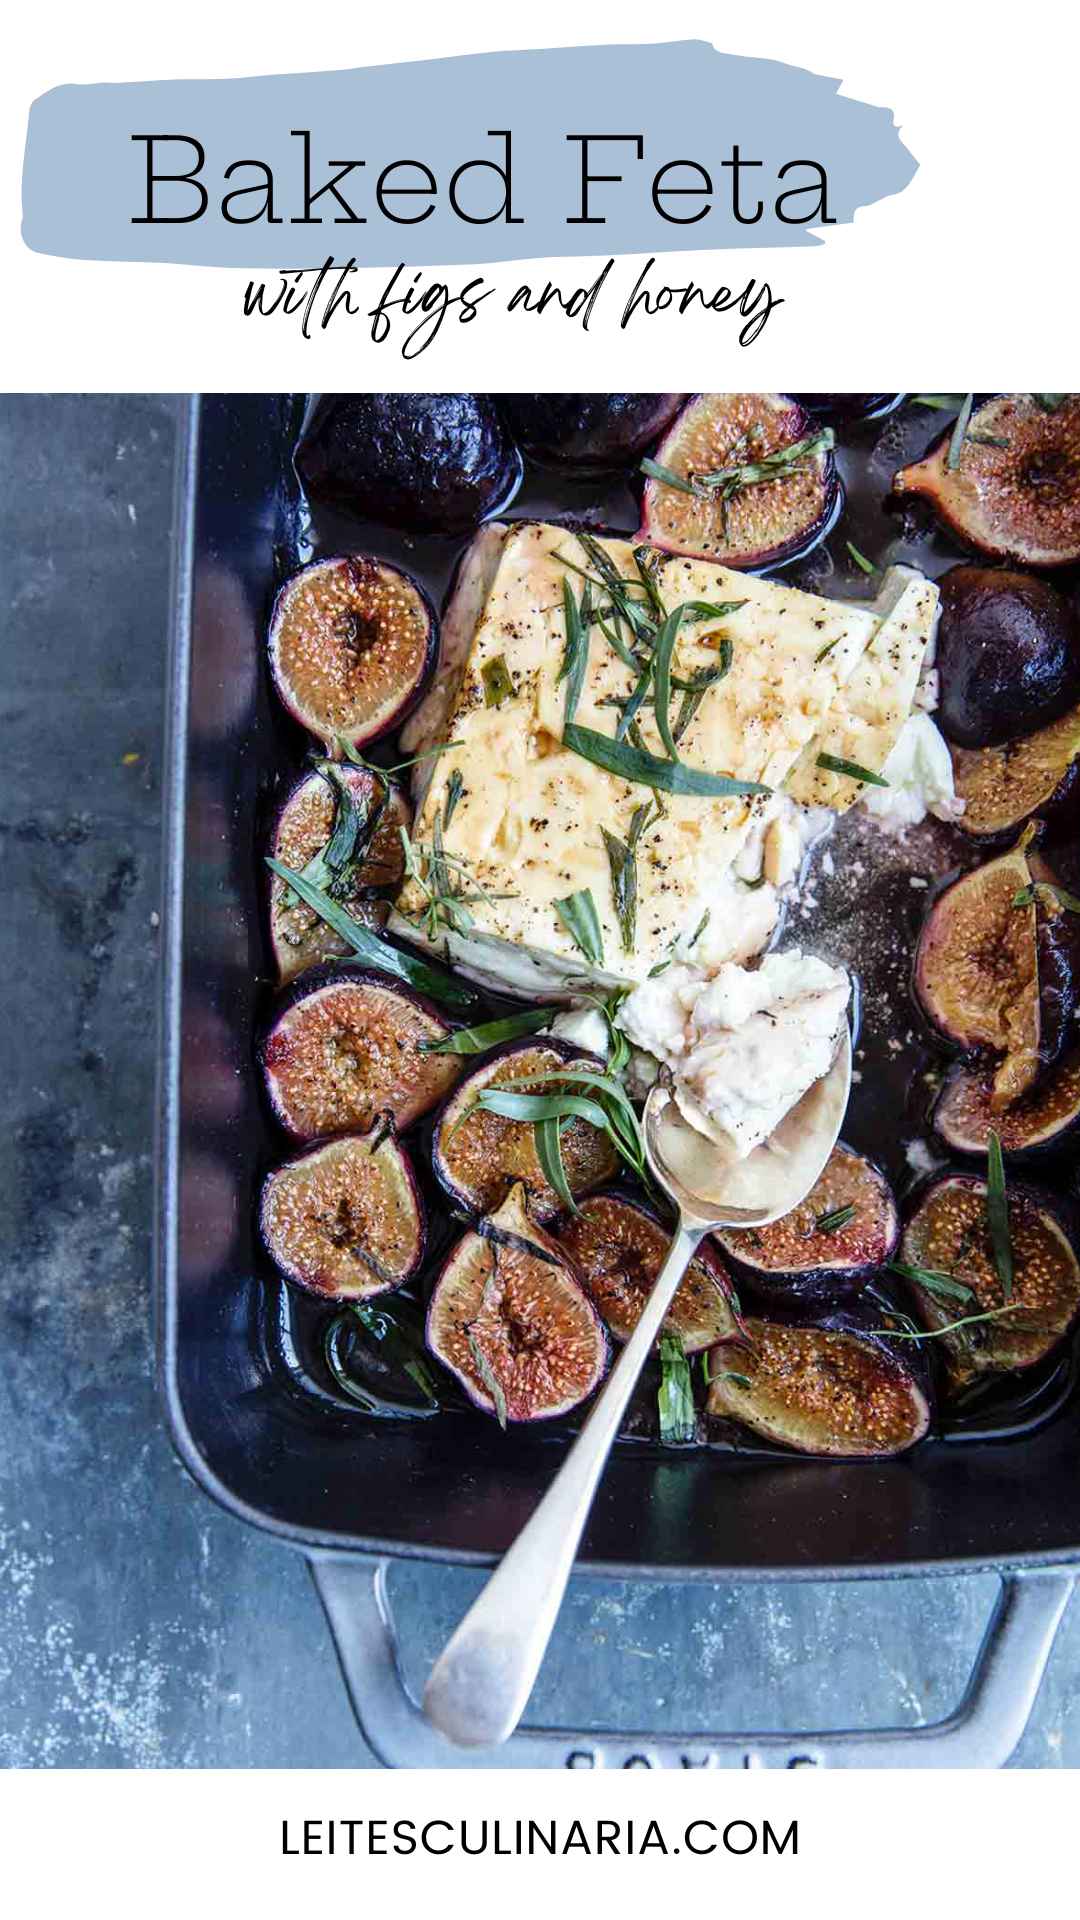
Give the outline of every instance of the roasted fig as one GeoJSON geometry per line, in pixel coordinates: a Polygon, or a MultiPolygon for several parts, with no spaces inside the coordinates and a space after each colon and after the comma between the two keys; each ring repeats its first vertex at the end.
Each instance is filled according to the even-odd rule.
{"type": "Polygon", "coordinates": [[[735,1268],[761,1297],[781,1304],[823,1302],[857,1292],[874,1270],[890,1258],[899,1237],[899,1216],[893,1194],[882,1172],[867,1158],[841,1143],[834,1148],[825,1168],[805,1200],[792,1213],[761,1229],[721,1229],[715,1237],[735,1268]]]}
{"type": "Polygon", "coordinates": [[[1012,1270],[1008,1289],[1003,1285],[990,1217],[987,1182],[969,1174],[946,1174],[926,1189],[903,1235],[900,1256],[922,1319],[944,1349],[951,1384],[960,1388],[982,1373],[1025,1368],[1044,1358],[1068,1331],[1080,1307],[1080,1266],[1065,1217],[1050,1198],[1035,1189],[1009,1182],[1006,1191],[1008,1259],[1012,1270]]]}
{"type": "Polygon", "coordinates": [[[1065,1056],[1035,1087],[998,1114],[992,1106],[993,1074],[958,1066],[948,1074],[933,1110],[933,1126],[954,1151],[986,1155],[991,1129],[997,1133],[1004,1152],[1016,1158],[1058,1146],[1080,1119],[1080,1052],[1073,1051],[1065,1056]]]}
{"type": "Polygon", "coordinates": [[[915,1445],[928,1431],[932,1412],[925,1368],[913,1353],[903,1357],[887,1339],[891,1316],[871,1306],[834,1313],[814,1323],[754,1318],[746,1322],[747,1344],[718,1346],[708,1357],[708,1411],[711,1416],[736,1421],[758,1435],[804,1453],[841,1458],[896,1455],[915,1445]]]}
{"type": "MultiPolygon", "coordinates": [[[[410,822],[410,811],[399,788],[360,767],[327,765],[323,770],[308,773],[293,787],[280,809],[269,846],[274,858],[294,871],[303,872],[363,925],[373,928],[383,925],[402,876],[404,864],[400,828],[410,822]]],[[[285,881],[275,874],[270,881],[270,936],[282,985],[312,966],[346,954],[346,942],[297,897],[285,881]]]]}
{"type": "Polygon", "coordinates": [[[517,444],[537,463],[585,473],[635,466],[641,455],[667,428],[688,396],[681,394],[540,393],[503,395],[498,401],[499,410],[517,444]]]}
{"type": "Polygon", "coordinates": [[[1045,569],[1073,564],[1080,559],[1080,395],[1017,395],[1001,395],[982,402],[972,413],[958,453],[954,450],[957,434],[953,426],[945,430],[921,460],[900,470],[892,480],[895,495],[927,499],[941,523],[965,546],[990,557],[1045,569]]]}
{"type": "Polygon", "coordinates": [[[958,822],[966,833],[989,840],[1018,829],[1037,813],[1053,832],[1073,819],[1080,799],[1080,707],[1074,707],[1058,720],[1028,736],[1000,747],[976,749],[951,748],[956,796],[964,805],[958,822]]]}
{"type": "Polygon", "coordinates": [[[568,1411],[592,1393],[606,1369],[609,1348],[602,1323],[575,1275],[562,1248],[530,1219],[522,1185],[514,1186],[500,1208],[463,1237],[450,1254],[437,1281],[428,1312],[427,1337],[431,1352],[458,1377],[473,1403],[505,1424],[551,1418],[568,1411]]]}
{"type": "Polygon", "coordinates": [[[881,417],[894,411],[904,399],[904,394],[835,393],[815,394],[800,393],[794,396],[809,412],[838,420],[851,420],[881,417]]]}
{"type": "Polygon", "coordinates": [[[1027,573],[975,566],[957,566],[940,580],[941,614],[936,645],[940,685],[939,723],[948,740],[967,748],[997,745],[1030,733],[1058,717],[1080,696],[1080,623],[1066,598],[1047,582],[1027,573]]]}
{"type": "Polygon", "coordinates": [[[1068,1037],[1080,985],[1080,953],[1077,930],[1052,890],[1052,875],[1032,846],[1033,824],[1010,851],[953,883],[937,898],[922,928],[915,959],[915,990],[924,1011],[947,1038],[966,1051],[986,1049],[1001,1057],[993,1075],[991,1105],[996,1114],[1024,1095],[1059,1057],[1068,1037]]]}
{"type": "MultiPolygon", "coordinates": [[[[437,1121],[433,1141],[433,1165],[437,1178],[456,1206],[472,1213],[489,1213],[502,1202],[515,1182],[523,1184],[530,1209],[536,1218],[547,1218],[558,1212],[561,1203],[540,1168],[532,1125],[496,1114],[474,1105],[481,1089],[495,1085],[512,1087],[513,1082],[550,1071],[574,1059],[602,1065],[595,1057],[555,1038],[513,1041],[488,1053],[452,1094],[437,1121]]],[[[571,1192],[577,1196],[613,1177],[618,1159],[608,1138],[585,1120],[575,1118],[567,1123],[561,1137],[562,1160],[571,1192]]]]}
{"type": "Polygon", "coordinates": [[[398,723],[414,704],[436,659],[437,631],[434,612],[423,590],[400,570],[363,554],[314,563],[288,581],[277,596],[269,633],[269,660],[278,695],[295,718],[333,752],[339,735],[356,747],[374,740],[398,723]]]}
{"type": "Polygon", "coordinates": [[[295,986],[279,1008],[259,1053],[269,1100],[281,1125],[299,1140],[366,1130],[387,1112],[401,1131],[443,1099],[462,1071],[456,1056],[426,1051],[451,1030],[430,1001],[372,971],[333,968],[295,986]]]}
{"type": "Polygon", "coordinates": [[[733,568],[764,570],[802,556],[824,537],[840,512],[843,494],[832,454],[832,429],[817,427],[796,401],[780,394],[708,394],[696,396],[679,415],[652,460],[642,463],[648,478],[644,489],[642,537],[664,550],[719,561],[733,568]]]}
{"type": "Polygon", "coordinates": [[[509,502],[521,481],[522,461],[488,396],[469,393],[371,393],[328,396],[320,405],[295,457],[299,474],[309,491],[363,518],[412,531],[457,535],[470,531],[509,502]]]}
{"type": "Polygon", "coordinates": [[[386,1124],[381,1121],[366,1134],[345,1136],[319,1145],[270,1173],[263,1187],[260,1209],[260,1228],[266,1248],[281,1271],[306,1290],[329,1300],[363,1299],[401,1285],[415,1273],[423,1256],[426,1235],[424,1210],[409,1157],[386,1124]]]}
{"type": "MultiPolygon", "coordinates": [[[[635,1328],[671,1245],[672,1234],[649,1208],[621,1193],[596,1194],[582,1201],[578,1215],[564,1217],[557,1233],[592,1301],[616,1340],[625,1342],[635,1328]]],[[[682,1282],[663,1324],[663,1333],[679,1337],[684,1354],[699,1352],[738,1334],[738,1309],[727,1273],[716,1251],[705,1241],[682,1282]]]]}

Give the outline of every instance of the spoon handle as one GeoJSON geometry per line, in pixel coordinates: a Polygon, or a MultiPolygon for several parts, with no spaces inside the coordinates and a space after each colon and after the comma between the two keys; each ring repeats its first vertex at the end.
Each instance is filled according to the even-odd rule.
{"type": "Polygon", "coordinates": [[[611,1372],[585,1424],[543,1498],[435,1663],[422,1702],[427,1719],[453,1744],[463,1747],[490,1747],[507,1740],[520,1719],[542,1661],[601,1475],[631,1394],[679,1284],[703,1236],[705,1228],[680,1220],[676,1235],[638,1323],[611,1372]]]}

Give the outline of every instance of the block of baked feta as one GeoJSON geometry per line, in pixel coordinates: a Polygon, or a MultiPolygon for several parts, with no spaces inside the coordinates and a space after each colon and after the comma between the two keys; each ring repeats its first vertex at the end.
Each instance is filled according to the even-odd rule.
{"type": "MultiPolygon", "coordinates": [[[[466,652],[458,641],[457,677],[443,733],[452,746],[437,758],[412,834],[419,859],[431,856],[438,825],[451,882],[468,895],[467,909],[434,928],[433,948],[476,977],[527,995],[573,989],[588,980],[611,983],[644,979],[710,912],[732,914],[731,866],[766,797],[660,794],[660,812],[642,834],[635,849],[636,910],[631,940],[616,897],[607,834],[627,843],[635,810],[651,800],[651,788],[605,770],[562,743],[567,683],[559,678],[565,650],[564,580],[580,597],[583,572],[597,578],[588,554],[570,528],[522,521],[484,554],[486,598],[466,652]],[[588,959],[556,903],[581,892],[590,895],[599,924],[603,957],[588,959]]],[[[674,671],[684,679],[718,664],[730,647],[730,669],[708,689],[678,745],[679,757],[689,767],[778,788],[822,728],[881,624],[878,613],[698,559],[655,552],[647,557],[665,610],[694,601],[733,609],[720,617],[698,617],[680,629],[674,671]]],[[[620,709],[635,684],[636,673],[594,623],[575,720],[584,727],[613,738],[620,709]]],[[[396,925],[412,939],[421,938],[428,901],[413,878],[399,896],[396,925]]],[[[637,579],[632,542],[606,536],[599,546],[626,579],[637,579]]],[[[647,752],[666,757],[653,709],[645,704],[637,717],[647,752]]]]}

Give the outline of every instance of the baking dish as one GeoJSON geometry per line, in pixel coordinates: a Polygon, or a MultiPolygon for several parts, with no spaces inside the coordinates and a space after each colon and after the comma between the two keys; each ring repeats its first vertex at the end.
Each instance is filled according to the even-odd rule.
{"type": "Polygon", "coordinates": [[[262,660],[265,625],[278,560],[296,551],[299,507],[289,454],[303,405],[297,396],[211,395],[191,401],[181,437],[165,806],[166,863],[158,1169],[158,1340],[163,1394],[176,1447],[197,1482],[232,1512],[309,1556],[366,1738],[387,1765],[695,1764],[737,1756],[748,1764],[1001,1765],[1020,1737],[1080,1560],[1080,1410],[1074,1401],[1052,1423],[1006,1443],[929,1441],[909,1459],[854,1463],[693,1454],[668,1462],[631,1443],[614,1453],[583,1544],[581,1572],[685,1580],[865,1578],[997,1569],[1003,1588],[963,1703],[936,1727],[868,1734],[580,1735],[571,1730],[525,1730],[497,1754],[465,1760],[429,1730],[401,1684],[387,1599],[386,1569],[395,1556],[485,1565],[505,1549],[547,1482],[561,1440],[524,1434],[512,1448],[483,1423],[366,1422],[304,1390],[274,1318],[254,1246],[252,1195],[274,1148],[250,1060],[264,988],[257,870],[259,827],[280,744],[262,660]]]}

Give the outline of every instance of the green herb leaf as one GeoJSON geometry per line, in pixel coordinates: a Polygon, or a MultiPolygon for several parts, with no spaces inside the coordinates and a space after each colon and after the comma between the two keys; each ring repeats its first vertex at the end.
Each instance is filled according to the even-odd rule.
{"type": "Polygon", "coordinates": [[[444,831],[448,829],[454,812],[461,797],[464,783],[459,769],[455,767],[452,771],[448,782],[446,796],[444,800],[442,822],[444,831]]]}
{"type": "Polygon", "coordinates": [[[622,951],[626,954],[633,954],[635,941],[637,900],[637,873],[635,852],[631,845],[602,827],[601,831],[610,866],[613,901],[620,928],[622,951]]]}
{"type": "Polygon", "coordinates": [[[504,1391],[491,1365],[470,1328],[465,1328],[465,1334],[467,1347],[483,1386],[492,1400],[494,1411],[501,1429],[506,1432],[508,1423],[506,1399],[504,1391]]]}
{"type": "Polygon", "coordinates": [[[692,950],[710,922],[712,910],[706,909],[688,943],[686,948],[687,952],[692,950]]]}
{"type": "Polygon", "coordinates": [[[569,1185],[561,1151],[561,1122],[557,1119],[549,1118],[536,1121],[534,1125],[534,1139],[538,1160],[545,1178],[557,1195],[566,1209],[576,1215],[580,1212],[569,1185]]]}
{"type": "Polygon", "coordinates": [[[504,655],[499,655],[484,663],[481,674],[484,690],[484,703],[486,708],[499,708],[507,698],[513,697],[515,689],[504,655]]]}
{"type": "Polygon", "coordinates": [[[336,932],[366,964],[392,977],[402,980],[446,1005],[470,1006],[477,997],[442,969],[390,945],[358,922],[325,892],[271,856],[266,856],[267,866],[288,884],[308,906],[336,932]]]}
{"type": "Polygon", "coordinates": [[[563,603],[565,634],[565,646],[557,683],[566,678],[565,719],[572,722],[583,687],[588,665],[590,630],[592,611],[592,585],[586,578],[580,604],[575,598],[569,576],[563,575],[563,603]]]}
{"type": "Polygon", "coordinates": [[[831,640],[824,644],[815,656],[814,663],[816,665],[821,663],[833,650],[838,645],[841,635],[836,635],[831,640]]]}
{"type": "Polygon", "coordinates": [[[640,470],[648,477],[676,490],[700,498],[699,488],[684,476],[679,475],[673,470],[646,456],[640,463],[640,470]]]}
{"type": "Polygon", "coordinates": [[[931,1293],[968,1302],[976,1297],[972,1287],[958,1281],[951,1275],[942,1271],[896,1261],[888,1261],[888,1267],[909,1282],[931,1293]]]}
{"type": "Polygon", "coordinates": [[[912,403],[938,411],[956,412],[966,397],[962,394],[945,394],[912,394],[911,399],[912,403]]]}
{"type": "Polygon", "coordinates": [[[405,1302],[396,1302],[393,1309],[356,1301],[330,1321],[324,1336],[324,1352],[329,1372],[339,1390],[369,1413],[377,1416],[425,1418],[439,1411],[440,1404],[435,1384],[426,1361],[421,1322],[405,1302]],[[379,1348],[381,1360],[410,1379],[425,1403],[417,1407],[398,1400],[380,1398],[372,1388],[355,1378],[348,1365],[348,1342],[358,1339],[358,1323],[369,1340],[379,1348]]]}
{"type": "Polygon", "coordinates": [[[1080,913],[1080,899],[1055,883],[1037,882],[1017,891],[1012,900],[1013,907],[1026,907],[1032,905],[1039,896],[1051,901],[1063,910],[1073,913],[1080,913]]]}
{"type": "Polygon", "coordinates": [[[902,1330],[891,1327],[885,1330],[887,1338],[921,1341],[945,1337],[957,1330],[966,1326],[994,1320],[1022,1310],[1019,1302],[959,1318],[933,1330],[902,1330]]]}
{"type": "Polygon", "coordinates": [[[563,743],[571,750],[610,773],[629,782],[677,794],[707,797],[769,793],[773,790],[759,783],[738,780],[689,767],[680,762],[664,760],[642,749],[610,738],[591,729],[574,723],[564,728],[563,743]]]}
{"type": "Polygon", "coordinates": [[[1033,394],[1033,398],[1042,411],[1052,414],[1059,410],[1070,396],[1066,394],[1033,394]]]}
{"type": "Polygon", "coordinates": [[[1014,1277],[1014,1265],[1011,1244],[1005,1173],[1000,1139],[996,1131],[990,1129],[987,1146],[987,1218],[995,1266],[1005,1300],[1012,1298],[1014,1277]]]}
{"type": "Polygon", "coordinates": [[[696,1419],[689,1365],[679,1336],[663,1332],[660,1342],[660,1363],[661,1373],[658,1394],[658,1411],[661,1443],[667,1445],[687,1445],[694,1440],[696,1419]]]}
{"type": "Polygon", "coordinates": [[[591,890],[586,888],[554,902],[556,912],[577,946],[592,966],[602,966],[604,960],[602,932],[591,890]]]}
{"type": "Polygon", "coordinates": [[[827,753],[821,753],[817,756],[816,763],[818,768],[851,778],[859,782],[885,788],[889,787],[889,782],[882,776],[862,767],[857,763],[833,756],[827,753]]]}
{"type": "Polygon", "coordinates": [[[815,1223],[815,1231],[828,1234],[839,1231],[856,1217],[857,1208],[852,1203],[830,1211],[826,1211],[817,1216],[815,1223]]]}
{"type": "Polygon", "coordinates": [[[551,1024],[559,1011],[558,1006],[536,1008],[451,1033],[438,1042],[425,1044],[420,1050],[425,1053],[450,1054],[465,1056],[481,1054],[502,1043],[543,1029],[551,1024]]]}
{"type": "Polygon", "coordinates": [[[682,617],[682,607],[677,607],[665,619],[657,638],[653,659],[653,678],[655,694],[655,714],[658,732],[672,762],[678,762],[677,748],[671,732],[670,711],[672,661],[682,617]]]}
{"type": "Polygon", "coordinates": [[[959,466],[964,443],[974,404],[974,395],[969,393],[965,396],[951,436],[946,463],[948,470],[955,470],[959,466]]]}
{"type": "Polygon", "coordinates": [[[878,570],[877,566],[864,555],[851,541],[847,539],[845,543],[848,554],[857,567],[866,575],[874,575],[878,570]]]}

